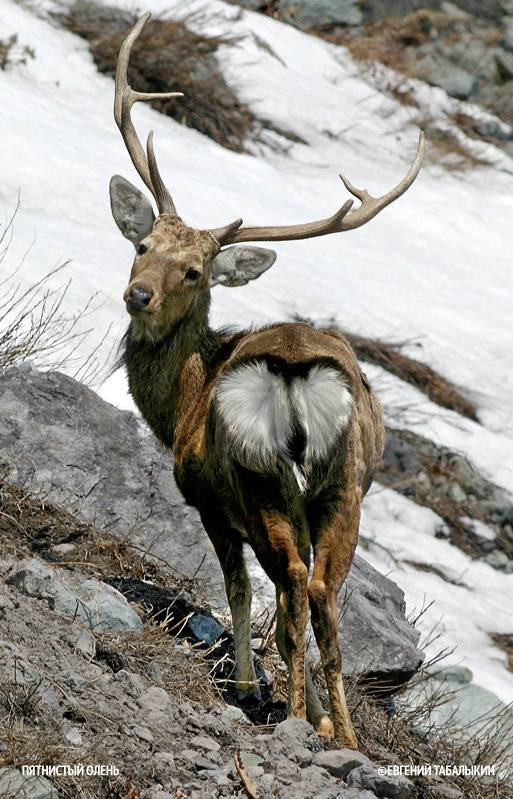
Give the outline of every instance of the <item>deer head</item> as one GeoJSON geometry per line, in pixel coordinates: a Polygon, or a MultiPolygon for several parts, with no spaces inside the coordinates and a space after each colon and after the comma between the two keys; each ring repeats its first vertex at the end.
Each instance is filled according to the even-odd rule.
{"type": "Polygon", "coordinates": [[[111,208],[114,218],[123,235],[135,245],[136,253],[129,284],[124,294],[126,306],[140,335],[156,340],[163,337],[187,314],[201,295],[217,284],[230,287],[243,285],[258,277],[274,263],[276,256],[274,251],[253,247],[224,247],[238,242],[293,240],[313,237],[352,229],[363,225],[407,190],[418,174],[423,159],[424,137],[421,131],[416,157],[405,178],[387,194],[374,199],[366,190],[359,190],[341,175],[344,185],[362,204],[353,210],[353,200],[349,199],[331,217],[310,223],[288,226],[242,227],[242,218],[217,229],[201,230],[188,227],[178,215],[174,202],[160,175],[153,147],[153,133],[149,134],[145,151],[140,142],[131,119],[131,109],[134,103],[143,100],[183,97],[181,92],[157,93],[136,92],[128,84],[127,73],[131,49],[151,15],[147,13],[141,17],[125,40],[120,51],[116,72],[114,116],[134,166],[156,202],[159,215],[155,217],[151,204],[137,188],[120,176],[113,176],[110,185],[111,208]]]}

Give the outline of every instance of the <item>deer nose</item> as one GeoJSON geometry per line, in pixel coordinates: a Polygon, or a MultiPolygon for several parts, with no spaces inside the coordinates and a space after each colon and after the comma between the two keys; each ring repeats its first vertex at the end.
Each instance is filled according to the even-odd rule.
{"type": "Polygon", "coordinates": [[[140,311],[148,305],[153,295],[153,292],[140,286],[133,286],[130,290],[126,299],[126,306],[129,311],[140,311]]]}

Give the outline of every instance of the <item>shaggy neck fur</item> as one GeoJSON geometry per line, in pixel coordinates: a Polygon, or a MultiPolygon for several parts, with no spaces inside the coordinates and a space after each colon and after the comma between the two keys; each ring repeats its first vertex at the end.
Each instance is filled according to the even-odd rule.
{"type": "Polygon", "coordinates": [[[143,339],[138,339],[131,323],[124,337],[124,350],[122,360],[127,370],[130,393],[141,413],[157,437],[169,448],[173,445],[179,399],[181,375],[186,362],[191,355],[198,353],[205,364],[207,373],[222,347],[223,335],[209,328],[208,317],[210,301],[209,292],[199,296],[187,313],[161,341],[153,343],[143,339]]]}

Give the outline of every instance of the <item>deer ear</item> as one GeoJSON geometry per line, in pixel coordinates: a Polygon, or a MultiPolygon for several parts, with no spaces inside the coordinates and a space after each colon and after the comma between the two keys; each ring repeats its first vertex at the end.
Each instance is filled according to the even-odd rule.
{"type": "Polygon", "coordinates": [[[277,256],[274,251],[256,247],[243,247],[233,246],[223,250],[214,258],[210,283],[210,287],[220,284],[229,287],[242,286],[255,279],[272,266],[277,256]]]}
{"type": "Polygon", "coordinates": [[[119,175],[111,177],[110,186],[110,198],[112,214],[117,225],[123,235],[137,247],[140,241],[151,232],[155,219],[151,204],[142,193],[128,181],[119,175]]]}

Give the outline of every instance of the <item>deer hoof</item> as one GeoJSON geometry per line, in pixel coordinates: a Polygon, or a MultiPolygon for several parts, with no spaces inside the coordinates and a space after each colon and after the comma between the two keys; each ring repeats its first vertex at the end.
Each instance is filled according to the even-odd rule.
{"type": "Polygon", "coordinates": [[[335,736],[334,726],[329,716],[323,716],[319,721],[316,726],[317,735],[326,742],[333,740],[335,736]]]}
{"type": "Polygon", "coordinates": [[[261,701],[261,691],[259,686],[252,683],[244,683],[237,686],[236,693],[238,701],[261,701]]]}

